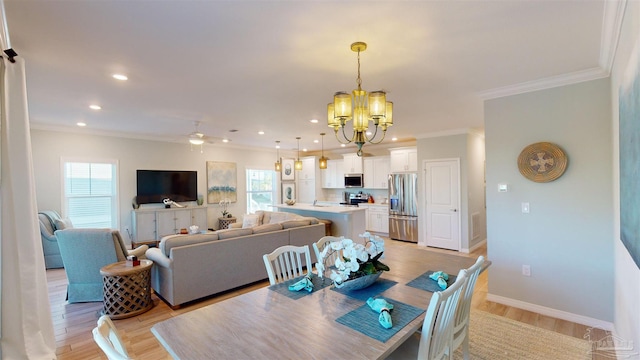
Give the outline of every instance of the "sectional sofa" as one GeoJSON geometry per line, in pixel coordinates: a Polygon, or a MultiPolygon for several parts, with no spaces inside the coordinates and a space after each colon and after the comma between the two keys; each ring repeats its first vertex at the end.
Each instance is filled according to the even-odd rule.
{"type": "Polygon", "coordinates": [[[256,213],[258,219],[252,224],[245,223],[245,227],[226,229],[203,234],[173,235],[162,238],[158,247],[147,250],[146,257],[154,262],[151,279],[154,291],[174,309],[182,304],[218,293],[265,279],[267,275],[262,256],[281,246],[288,245],[310,245],[325,235],[325,226],[315,218],[302,217],[295,214],[265,211],[256,213]]]}

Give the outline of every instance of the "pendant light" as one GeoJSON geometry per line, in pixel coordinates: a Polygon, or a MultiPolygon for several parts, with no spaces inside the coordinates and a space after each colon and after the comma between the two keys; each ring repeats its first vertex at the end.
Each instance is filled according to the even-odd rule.
{"type": "Polygon", "coordinates": [[[325,133],[321,133],[320,135],[322,136],[322,151],[321,156],[319,160],[319,168],[322,169],[327,169],[327,162],[328,158],[324,157],[323,148],[323,139],[325,135],[325,133]]]}
{"type": "Polygon", "coordinates": [[[276,141],[277,157],[277,159],[275,163],[275,171],[281,171],[282,165],[279,155],[280,141],[276,141]]]}
{"type": "Polygon", "coordinates": [[[294,163],[294,169],[297,170],[302,170],[302,162],[299,157],[299,148],[300,150],[299,141],[302,138],[300,137],[296,137],[298,143],[297,158],[294,163]]]}

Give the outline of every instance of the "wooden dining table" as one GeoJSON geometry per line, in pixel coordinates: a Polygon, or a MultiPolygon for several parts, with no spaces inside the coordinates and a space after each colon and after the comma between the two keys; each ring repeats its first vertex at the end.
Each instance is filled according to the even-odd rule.
{"type": "MultiPolygon", "coordinates": [[[[380,341],[335,321],[340,317],[363,306],[365,302],[337,291],[328,285],[295,300],[267,286],[175,317],[158,323],[150,329],[173,358],[194,360],[203,359],[326,359],[384,359],[417,330],[421,328],[425,312],[421,313],[398,331],[386,341],[380,341]]],[[[376,296],[386,298],[391,303],[400,302],[426,311],[433,292],[405,285],[428,271],[442,271],[456,275],[460,269],[469,267],[477,260],[472,257],[431,251],[410,246],[387,246],[383,262],[390,267],[390,271],[384,272],[378,281],[398,282],[376,296]]],[[[373,320],[367,321],[377,321],[377,315],[373,314],[373,320]]]]}

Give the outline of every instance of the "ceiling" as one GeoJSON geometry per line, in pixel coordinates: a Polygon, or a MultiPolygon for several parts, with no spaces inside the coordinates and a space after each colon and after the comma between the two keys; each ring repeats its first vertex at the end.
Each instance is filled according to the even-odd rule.
{"type": "Polygon", "coordinates": [[[361,54],[362,88],[368,91],[386,89],[388,100],[394,101],[394,126],[389,129],[385,143],[395,136],[402,141],[436,133],[483,128],[483,98],[540,84],[553,84],[556,79],[581,79],[582,74],[607,74],[601,62],[605,1],[373,1],[108,1],[4,0],[12,48],[26,61],[30,118],[33,128],[106,134],[186,143],[196,120],[201,123],[198,129],[218,144],[223,137],[231,140],[230,145],[274,148],[276,139],[282,142],[282,149],[296,149],[296,136],[301,136],[300,147],[318,151],[321,145],[311,142],[325,131],[324,149],[339,148],[332,129],[326,127],[326,106],[336,91],[356,88],[357,55],[349,49],[352,42],[365,41],[369,48],[361,54]],[[111,78],[112,73],[125,73],[130,79],[124,83],[111,78]],[[94,103],[103,107],[100,111],[88,109],[94,103]],[[88,126],[81,128],[75,124],[81,120],[88,126]]]}

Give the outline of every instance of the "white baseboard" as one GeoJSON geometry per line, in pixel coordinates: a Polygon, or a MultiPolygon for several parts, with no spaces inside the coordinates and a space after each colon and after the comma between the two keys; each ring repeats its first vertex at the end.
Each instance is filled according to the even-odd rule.
{"type": "Polygon", "coordinates": [[[614,331],[614,327],[613,323],[572,313],[538,305],[517,300],[487,293],[487,300],[505,305],[510,306],[548,316],[580,324],[609,331],[614,331]]]}
{"type": "Polygon", "coordinates": [[[468,253],[475,251],[475,250],[484,245],[487,243],[487,239],[485,237],[485,239],[479,242],[466,251],[468,253]]]}

